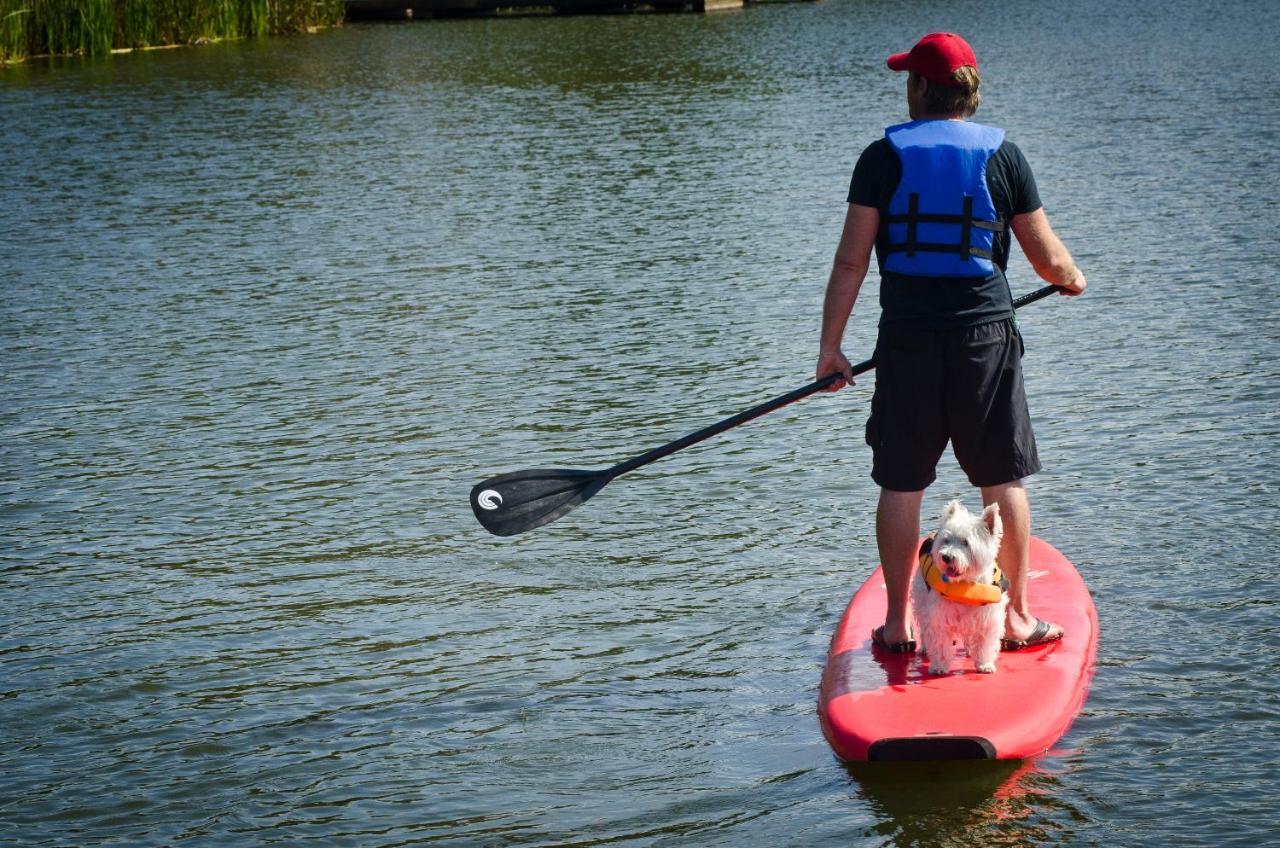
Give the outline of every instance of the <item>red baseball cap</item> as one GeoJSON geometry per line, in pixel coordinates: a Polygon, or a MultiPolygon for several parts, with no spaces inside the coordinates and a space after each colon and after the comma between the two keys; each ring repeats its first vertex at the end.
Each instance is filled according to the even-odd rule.
{"type": "Polygon", "coordinates": [[[931,81],[949,87],[958,87],[952,79],[954,72],[964,66],[978,67],[977,59],[970,45],[958,34],[943,32],[937,32],[926,35],[917,42],[909,52],[893,54],[887,59],[887,66],[894,71],[913,71],[931,81]]]}

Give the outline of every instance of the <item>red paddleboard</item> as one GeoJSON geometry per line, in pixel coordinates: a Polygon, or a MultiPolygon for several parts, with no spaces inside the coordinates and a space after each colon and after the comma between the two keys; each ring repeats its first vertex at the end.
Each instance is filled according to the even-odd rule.
{"type": "Polygon", "coordinates": [[[1064,626],[1064,638],[1049,644],[1000,654],[995,674],[977,673],[970,658],[962,656],[959,669],[944,677],[929,674],[927,658],[920,653],[896,654],[872,646],[871,631],[884,622],[886,595],[882,571],[878,568],[852,598],[833,638],[820,688],[818,711],[823,732],[837,755],[846,761],[977,759],[1021,759],[1044,752],[1062,736],[1084,703],[1094,668],[1097,644],[1097,616],[1089,591],[1073,565],[1048,543],[1033,537],[1030,542],[1028,594],[1033,614],[1064,626]]]}

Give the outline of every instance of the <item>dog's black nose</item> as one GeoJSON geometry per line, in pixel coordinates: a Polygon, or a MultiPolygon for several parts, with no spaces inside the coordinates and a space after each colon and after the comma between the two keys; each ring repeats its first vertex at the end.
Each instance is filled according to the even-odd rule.
{"type": "Polygon", "coordinates": [[[954,557],[948,554],[944,554],[940,557],[945,564],[950,565],[954,562],[954,557]]]}

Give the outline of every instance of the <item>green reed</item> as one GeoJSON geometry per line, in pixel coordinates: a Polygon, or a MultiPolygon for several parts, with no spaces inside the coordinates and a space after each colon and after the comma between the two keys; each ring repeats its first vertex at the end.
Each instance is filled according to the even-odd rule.
{"type": "Polygon", "coordinates": [[[30,15],[29,4],[21,0],[0,0],[0,64],[11,58],[20,58],[26,54],[28,19],[30,15]]]}
{"type": "Polygon", "coordinates": [[[343,0],[0,0],[0,65],[36,55],[106,55],[113,49],[196,43],[204,40],[255,37],[299,31],[341,23],[344,13],[343,0]]]}

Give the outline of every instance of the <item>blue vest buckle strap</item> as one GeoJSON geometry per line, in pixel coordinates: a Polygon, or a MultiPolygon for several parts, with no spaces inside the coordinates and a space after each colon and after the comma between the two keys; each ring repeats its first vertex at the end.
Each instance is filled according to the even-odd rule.
{"type": "Polygon", "coordinates": [[[942,277],[989,277],[995,270],[992,251],[996,232],[1002,232],[1006,224],[999,217],[986,182],[987,164],[1004,140],[1004,130],[977,123],[946,120],[924,120],[888,127],[886,137],[901,159],[902,176],[884,219],[889,238],[883,262],[885,270],[913,276],[942,277]]]}

